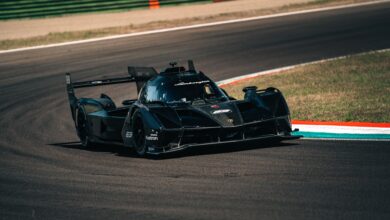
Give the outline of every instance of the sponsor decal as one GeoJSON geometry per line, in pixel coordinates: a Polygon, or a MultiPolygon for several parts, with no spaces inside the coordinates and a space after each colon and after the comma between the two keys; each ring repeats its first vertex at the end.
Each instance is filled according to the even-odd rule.
{"type": "Polygon", "coordinates": [[[158,139],[158,137],[148,136],[146,136],[146,140],[155,141],[159,140],[158,139]]]}
{"type": "Polygon", "coordinates": [[[220,114],[233,112],[229,109],[219,109],[221,110],[216,110],[211,113],[213,114],[220,114]]]}
{"type": "Polygon", "coordinates": [[[145,140],[156,141],[158,140],[158,133],[156,132],[157,133],[152,133],[148,136],[144,137],[147,139],[145,140]]]}
{"type": "Polygon", "coordinates": [[[208,83],[211,81],[207,80],[202,80],[204,81],[189,82],[181,82],[173,85],[176,86],[181,86],[190,85],[201,84],[208,83]]]}
{"type": "Polygon", "coordinates": [[[70,84],[71,83],[70,76],[68,75],[66,75],[66,84],[70,84]]]}
{"type": "Polygon", "coordinates": [[[125,135],[126,138],[132,138],[133,134],[133,132],[127,131],[125,135]]]}

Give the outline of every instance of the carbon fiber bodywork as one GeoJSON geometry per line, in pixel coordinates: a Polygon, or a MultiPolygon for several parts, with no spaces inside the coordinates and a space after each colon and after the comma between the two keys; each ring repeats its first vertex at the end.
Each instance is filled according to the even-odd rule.
{"type": "Polygon", "coordinates": [[[159,132],[155,131],[156,136],[159,140],[150,140],[148,144],[148,152],[152,154],[166,153],[185,149],[190,147],[216,145],[231,143],[237,143],[267,139],[272,139],[279,141],[289,139],[296,139],[300,136],[293,136],[283,130],[276,129],[278,126],[278,120],[285,121],[284,117],[279,119],[270,119],[253,123],[248,123],[241,125],[230,127],[209,127],[189,128],[167,129],[161,129],[159,132]]]}
{"type": "Polygon", "coordinates": [[[274,88],[259,90],[255,87],[244,87],[245,96],[243,100],[236,100],[230,97],[211,80],[201,72],[195,71],[193,62],[189,61],[189,71],[182,67],[172,66],[159,74],[152,68],[139,68],[129,67],[130,77],[100,81],[91,81],[72,83],[68,74],[67,77],[67,86],[72,115],[80,139],[85,145],[94,142],[122,144],[127,147],[135,148],[139,154],[155,154],[166,153],[185,149],[189,147],[213,145],[268,139],[282,140],[287,139],[295,139],[300,137],[291,135],[290,113],[286,102],[281,92],[274,88]],[[110,98],[104,94],[99,98],[77,98],[74,94],[74,88],[105,84],[122,83],[125,82],[136,82],[139,93],[139,100],[126,100],[123,107],[117,108],[110,98]]]}

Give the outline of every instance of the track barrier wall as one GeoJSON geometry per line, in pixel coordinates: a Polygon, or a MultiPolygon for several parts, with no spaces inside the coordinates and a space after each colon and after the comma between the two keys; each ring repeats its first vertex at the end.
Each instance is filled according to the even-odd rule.
{"type": "Polygon", "coordinates": [[[145,8],[156,9],[161,7],[159,6],[173,5],[186,4],[200,2],[213,2],[213,0],[110,0],[39,0],[12,0],[8,1],[0,1],[0,20],[31,18],[58,16],[69,14],[73,14],[95,12],[99,12],[122,11],[140,8],[145,8]]]}

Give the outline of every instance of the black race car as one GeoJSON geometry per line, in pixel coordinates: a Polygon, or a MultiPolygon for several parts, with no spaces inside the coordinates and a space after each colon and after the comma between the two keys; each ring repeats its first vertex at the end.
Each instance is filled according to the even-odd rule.
{"type": "Polygon", "coordinates": [[[66,74],[67,91],[71,109],[71,113],[82,145],[86,146],[96,143],[115,143],[134,148],[138,155],[167,153],[184,149],[189,147],[240,142],[273,138],[278,141],[285,139],[295,139],[300,137],[292,135],[291,125],[288,106],[281,92],[275,88],[268,88],[260,91],[254,86],[243,88],[245,95],[243,100],[235,100],[203,73],[195,70],[193,62],[188,60],[188,70],[171,62],[171,66],[159,74],[154,68],[146,67],[128,67],[129,77],[115,78],[78,82],[72,82],[69,74],[66,74]],[[117,107],[111,98],[105,94],[101,94],[100,98],[77,98],[73,89],[129,82],[136,82],[139,98],[134,100],[124,100],[121,107],[117,107]]]}

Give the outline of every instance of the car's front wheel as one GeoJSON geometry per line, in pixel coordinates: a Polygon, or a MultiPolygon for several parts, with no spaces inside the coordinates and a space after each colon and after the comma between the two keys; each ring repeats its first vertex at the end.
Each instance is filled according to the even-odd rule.
{"type": "Polygon", "coordinates": [[[136,153],[140,156],[145,156],[147,151],[144,125],[140,114],[137,110],[137,112],[135,112],[133,118],[132,117],[133,125],[133,137],[135,148],[136,153]]]}

